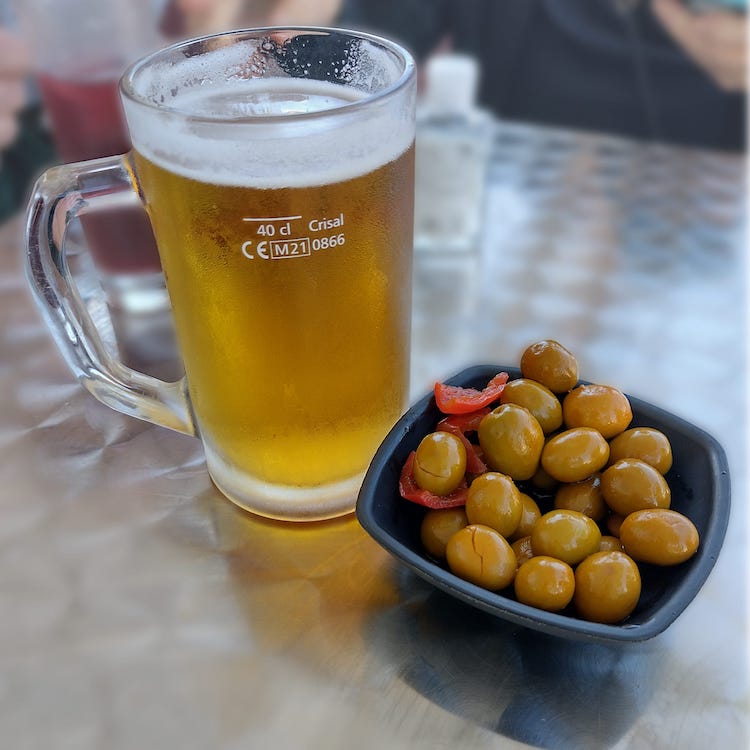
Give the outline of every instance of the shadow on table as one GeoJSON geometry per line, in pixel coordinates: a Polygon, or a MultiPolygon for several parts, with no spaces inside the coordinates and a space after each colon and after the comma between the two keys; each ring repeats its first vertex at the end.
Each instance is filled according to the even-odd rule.
{"type": "MultiPolygon", "coordinates": [[[[239,509],[214,490],[201,496],[199,504],[210,519],[213,538],[200,540],[223,559],[230,582],[249,633],[265,654],[299,662],[343,682],[356,684],[366,669],[368,647],[363,639],[369,624],[380,613],[398,605],[398,591],[390,574],[390,557],[368,537],[352,514],[328,521],[304,523],[287,523],[264,519],[239,509]]],[[[199,533],[204,538],[206,529],[201,521],[199,533]]]]}
{"type": "Polygon", "coordinates": [[[465,604],[436,589],[393,560],[365,534],[353,516],[326,522],[296,525],[263,520],[235,508],[212,492],[203,497],[215,536],[210,545],[224,558],[238,601],[254,641],[267,653],[307,665],[346,684],[403,682],[436,705],[469,722],[521,742],[547,750],[604,750],[624,736],[651,702],[660,669],[659,647],[653,641],[612,646],[566,640],[515,626],[465,604]]]}
{"type": "Polygon", "coordinates": [[[562,639],[507,623],[459,601],[423,582],[406,568],[395,571],[405,604],[383,612],[369,623],[366,639],[378,653],[378,659],[401,665],[401,678],[425,697],[454,714],[517,741],[548,750],[602,750],[615,744],[632,726],[652,699],[661,660],[653,642],[611,646],[562,639]]]}

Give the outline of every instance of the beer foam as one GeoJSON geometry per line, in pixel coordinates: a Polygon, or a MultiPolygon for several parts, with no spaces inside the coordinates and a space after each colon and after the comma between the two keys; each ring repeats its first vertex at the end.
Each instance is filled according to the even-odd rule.
{"type": "Polygon", "coordinates": [[[133,86],[147,104],[125,97],[124,104],[134,148],[150,161],[190,179],[217,184],[256,187],[302,187],[343,181],[368,172],[399,157],[414,140],[413,107],[414,87],[400,96],[387,95],[362,106],[368,94],[360,88],[324,81],[278,75],[266,78],[247,77],[248,51],[238,44],[184,60],[173,66],[156,64],[138,70],[133,86]],[[217,68],[226,71],[222,77],[214,75],[217,68]]]}

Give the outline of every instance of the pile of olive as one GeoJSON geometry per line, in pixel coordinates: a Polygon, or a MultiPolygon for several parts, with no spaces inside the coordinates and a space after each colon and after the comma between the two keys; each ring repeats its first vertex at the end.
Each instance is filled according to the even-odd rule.
{"type": "Polygon", "coordinates": [[[569,609],[584,619],[605,623],[619,623],[635,609],[641,592],[640,562],[667,566],[682,563],[695,553],[699,542],[697,529],[687,517],[670,509],[671,491],[664,476],[672,464],[672,450],[667,436],[649,427],[630,427],[633,413],[627,397],[613,386],[579,384],[577,360],[559,343],[549,340],[528,346],[520,359],[521,378],[509,381],[499,395],[499,404],[475,413],[474,427],[461,434],[438,429],[424,437],[413,456],[411,480],[431,500],[419,530],[426,553],[446,563],[453,574],[493,591],[512,590],[519,601],[551,612],[569,609]],[[539,498],[550,497],[551,509],[540,510],[539,498]]]}

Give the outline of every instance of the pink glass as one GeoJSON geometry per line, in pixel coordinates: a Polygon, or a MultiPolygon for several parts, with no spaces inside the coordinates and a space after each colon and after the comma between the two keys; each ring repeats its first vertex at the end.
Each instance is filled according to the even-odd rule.
{"type": "MultiPolygon", "coordinates": [[[[37,70],[37,82],[56,148],[62,161],[69,163],[124,154],[131,146],[117,87],[121,74],[132,61],[162,44],[157,29],[158,19],[149,0],[18,0],[17,9],[22,29],[32,49],[37,70]]],[[[130,202],[111,206],[104,212],[80,217],[81,226],[93,260],[112,305],[127,305],[139,295],[138,307],[166,301],[159,257],[148,216],[138,200],[130,202]],[[149,293],[139,294],[139,286],[149,293]]]]}
{"type": "MultiPolygon", "coordinates": [[[[122,154],[130,149],[130,141],[125,124],[118,90],[119,76],[109,76],[103,79],[68,80],[49,74],[39,74],[38,80],[43,102],[51,124],[55,145],[62,160],[67,163],[122,154]]],[[[96,266],[106,274],[134,274],[160,271],[161,267],[153,233],[147,215],[139,204],[109,209],[106,213],[80,217],[82,226],[96,266]]]]}

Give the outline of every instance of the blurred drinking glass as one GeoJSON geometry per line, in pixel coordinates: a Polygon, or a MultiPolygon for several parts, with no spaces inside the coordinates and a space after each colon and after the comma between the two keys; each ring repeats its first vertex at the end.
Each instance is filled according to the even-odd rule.
{"type": "MultiPolygon", "coordinates": [[[[119,78],[130,63],[161,45],[155,9],[151,0],[126,0],[106,2],[99,0],[16,0],[16,11],[23,34],[32,50],[37,82],[56,148],[61,160],[67,163],[123,154],[130,149],[130,141],[122,110],[118,88],[119,78]]],[[[139,312],[167,307],[168,301],[158,254],[148,216],[137,198],[130,196],[115,203],[105,212],[81,215],[81,222],[84,235],[110,306],[139,312]]]]}

